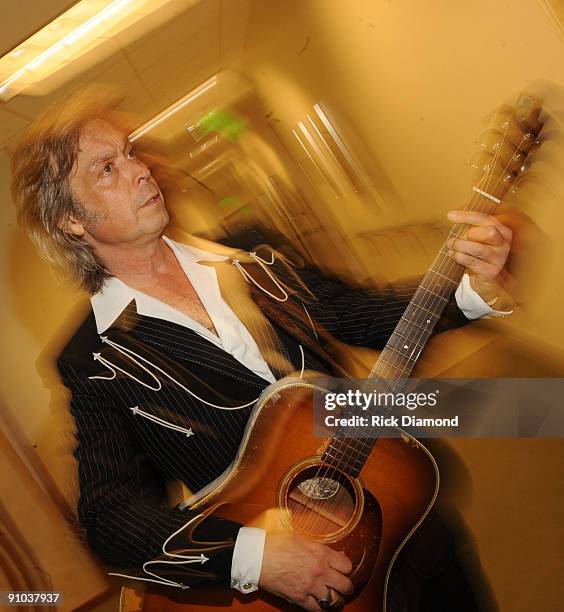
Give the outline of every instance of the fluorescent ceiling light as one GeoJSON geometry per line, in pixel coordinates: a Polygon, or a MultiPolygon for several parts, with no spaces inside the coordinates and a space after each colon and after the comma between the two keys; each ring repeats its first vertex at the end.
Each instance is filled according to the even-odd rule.
{"type": "Polygon", "coordinates": [[[202,95],[217,85],[217,77],[214,76],[197,87],[186,95],[175,102],[167,108],[141,126],[129,136],[129,140],[133,142],[188,105],[193,102],[202,95]]]}
{"type": "Polygon", "coordinates": [[[239,74],[229,70],[222,70],[193,89],[160,112],[148,120],[129,135],[130,141],[134,142],[154,130],[152,136],[164,141],[173,140],[182,132],[189,131],[196,142],[200,140],[195,125],[201,118],[210,112],[220,109],[227,109],[250,94],[253,90],[253,85],[239,74]]]}
{"type": "MultiPolygon", "coordinates": [[[[82,0],[0,59],[0,100],[5,102],[32,85],[39,83],[50,75],[67,66],[74,60],[113,37],[142,18],[158,10],[162,13],[164,5],[170,4],[171,0],[82,0]]],[[[192,4],[193,2],[176,0],[176,4],[192,4]]]]}

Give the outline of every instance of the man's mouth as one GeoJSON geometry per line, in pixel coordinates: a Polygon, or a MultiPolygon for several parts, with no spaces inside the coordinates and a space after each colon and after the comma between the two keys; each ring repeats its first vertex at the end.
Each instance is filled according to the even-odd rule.
{"type": "Polygon", "coordinates": [[[141,207],[148,206],[157,202],[160,201],[161,198],[160,193],[157,192],[157,193],[146,201],[141,207]]]}

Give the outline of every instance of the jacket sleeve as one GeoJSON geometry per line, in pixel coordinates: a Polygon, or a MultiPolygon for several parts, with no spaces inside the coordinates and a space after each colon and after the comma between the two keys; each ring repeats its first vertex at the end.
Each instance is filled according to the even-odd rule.
{"type": "MultiPolygon", "coordinates": [[[[311,269],[299,271],[300,278],[316,298],[306,299],[307,307],[319,323],[339,340],[348,344],[378,349],[382,349],[395,328],[419,285],[421,279],[414,279],[388,285],[375,290],[351,288],[340,280],[325,278],[311,269]]],[[[465,325],[469,321],[458,307],[453,295],[447,304],[433,332],[437,333],[465,325]]]]}
{"type": "Polygon", "coordinates": [[[218,581],[228,587],[234,545],[240,524],[213,515],[207,516],[194,512],[168,508],[163,483],[155,486],[154,479],[144,472],[137,458],[127,423],[109,400],[88,393],[80,386],[78,377],[69,375],[69,370],[58,362],[65,384],[72,390],[71,411],[75,421],[77,444],[74,454],[78,462],[79,487],[78,520],[85,531],[87,542],[96,555],[113,571],[135,577],[192,586],[200,582],[218,581]],[[163,552],[164,542],[177,531],[166,546],[167,553],[163,552]],[[170,553],[184,555],[190,559],[172,557],[170,553]],[[176,565],[157,561],[182,561],[176,565]]]}

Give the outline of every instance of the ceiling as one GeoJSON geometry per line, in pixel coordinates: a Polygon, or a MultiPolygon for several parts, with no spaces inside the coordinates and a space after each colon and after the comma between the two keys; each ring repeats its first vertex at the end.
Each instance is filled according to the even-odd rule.
{"type": "Polygon", "coordinates": [[[15,2],[4,2],[2,8],[2,19],[0,23],[0,57],[22,42],[32,34],[46,25],[59,15],[75,4],[76,0],[34,0],[19,0],[15,2]]]}
{"type": "MultiPolygon", "coordinates": [[[[71,79],[40,95],[21,94],[4,104],[0,103],[0,148],[5,152],[9,151],[20,133],[37,114],[51,103],[83,85],[91,83],[120,87],[124,96],[123,109],[137,113],[143,121],[159,112],[222,68],[238,68],[242,60],[248,20],[250,0],[192,0],[180,4],[183,10],[155,28],[153,19],[145,28],[146,32],[139,38],[122,43],[118,40],[111,40],[112,50],[94,61],[86,56],[71,79]]],[[[3,18],[0,22],[0,49],[3,55],[74,4],[66,0],[19,0],[3,6],[3,18]]]]}

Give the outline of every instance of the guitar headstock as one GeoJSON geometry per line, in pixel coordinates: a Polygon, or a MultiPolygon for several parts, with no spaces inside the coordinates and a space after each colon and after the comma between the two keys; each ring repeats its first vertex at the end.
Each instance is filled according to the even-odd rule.
{"type": "Polygon", "coordinates": [[[515,107],[504,105],[493,114],[486,118],[487,127],[483,130],[476,140],[480,148],[467,162],[477,170],[474,182],[475,189],[481,190],[492,197],[492,201],[501,200],[509,188],[516,189],[519,180],[527,170],[533,153],[540,145],[539,137],[542,127],[540,116],[542,103],[539,99],[523,93],[519,98],[515,107]]]}

